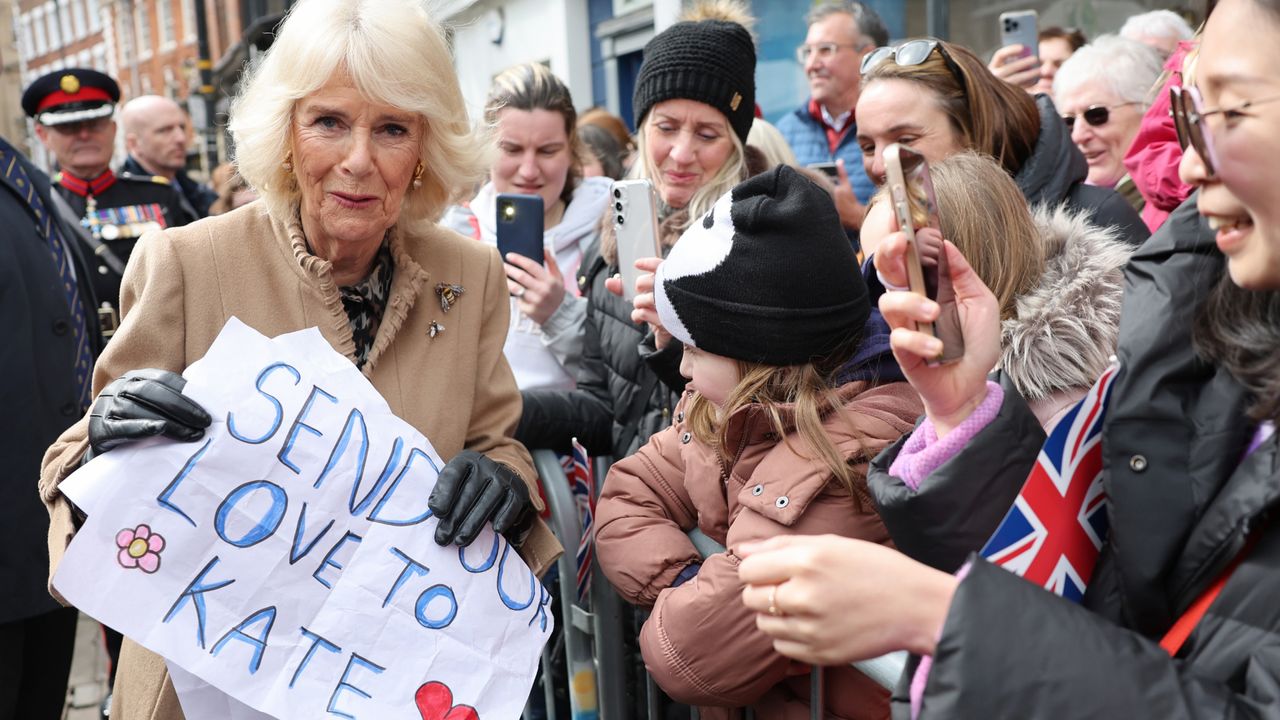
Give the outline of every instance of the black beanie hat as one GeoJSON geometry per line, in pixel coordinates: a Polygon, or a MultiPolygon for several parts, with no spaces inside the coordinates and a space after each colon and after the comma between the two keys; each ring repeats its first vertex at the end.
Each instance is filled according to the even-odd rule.
{"type": "Polygon", "coordinates": [[[723,113],[737,136],[745,144],[754,117],[756,53],[751,35],[742,25],[731,21],[706,19],[676,23],[652,38],[645,47],[643,62],[637,77],[633,97],[634,118],[637,129],[652,105],[670,99],[689,99],[705,103],[723,113]]]}
{"type": "Polygon", "coordinates": [[[801,364],[830,355],[861,334],[870,312],[869,293],[829,192],[788,166],[782,165],[743,182],[718,200],[710,212],[687,229],[655,274],[655,304],[664,327],[681,342],[720,356],[778,366],[801,364]]]}

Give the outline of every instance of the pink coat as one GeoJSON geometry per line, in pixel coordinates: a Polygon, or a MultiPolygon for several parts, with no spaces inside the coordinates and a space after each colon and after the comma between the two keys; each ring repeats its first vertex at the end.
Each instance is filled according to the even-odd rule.
{"type": "MultiPolygon", "coordinates": [[[[742,604],[736,549],[741,543],[782,534],[837,534],[889,545],[890,539],[865,489],[865,470],[869,459],[912,427],[923,406],[906,382],[873,387],[859,381],[840,388],[848,423],[831,414],[826,423],[828,434],[859,475],[852,494],[833,479],[825,464],[804,456],[803,442],[792,434],[780,440],[760,406],[744,407],[729,417],[729,446],[739,450],[722,461],[715,450],[692,438],[684,414],[690,395],[677,406],[674,426],[655,435],[634,455],[616,464],[608,475],[598,509],[597,547],[601,566],[619,592],[632,603],[653,609],[639,636],[645,664],[659,686],[678,701],[700,706],[703,720],[731,718],[731,708],[754,707],[757,717],[784,720],[809,718],[809,669],[774,652],[771,639],[756,629],[754,614],[742,604]],[[695,527],[729,549],[702,560],[685,533],[695,527]],[[682,569],[702,561],[696,577],[671,588],[682,569]]],[[[843,720],[889,717],[888,692],[854,669],[848,666],[827,669],[826,716],[843,720]]],[[[784,409],[784,428],[790,421],[784,409]]]]}
{"type": "Polygon", "coordinates": [[[1141,216],[1152,233],[1159,227],[1173,210],[1186,200],[1193,188],[1181,181],[1178,174],[1182,153],[1170,111],[1169,88],[1182,86],[1182,66],[1187,53],[1195,44],[1185,40],[1164,65],[1169,77],[1144,115],[1138,132],[1123,161],[1126,168],[1146,203],[1141,216]]]}

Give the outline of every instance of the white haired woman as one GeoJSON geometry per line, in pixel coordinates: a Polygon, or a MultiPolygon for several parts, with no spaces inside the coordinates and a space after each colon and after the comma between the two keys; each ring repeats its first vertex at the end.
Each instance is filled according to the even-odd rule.
{"type": "Polygon", "coordinates": [[[1152,91],[1162,72],[1163,60],[1157,50],[1138,42],[1116,36],[1103,36],[1075,52],[1059,69],[1054,80],[1054,102],[1064,118],[1073,141],[1085,156],[1089,167],[1087,183],[1103,187],[1114,188],[1140,212],[1145,203],[1127,173],[1123,160],[1140,128],[1143,115],[1151,100],[1152,91]]]}
{"type": "MultiPolygon", "coordinates": [[[[98,398],[92,410],[49,449],[42,470],[40,491],[51,513],[51,563],[55,568],[77,524],[57,485],[87,457],[143,437],[160,436],[187,441],[199,438],[210,421],[208,413],[181,394],[181,371],[204,354],[232,315],[270,337],[314,326],[374,384],[396,414],[425,435],[448,461],[429,503],[440,520],[434,540],[466,546],[488,522],[517,546],[524,558],[540,575],[559,552],[559,545],[535,516],[534,472],[527,451],[509,436],[521,413],[518,392],[502,350],[508,319],[507,284],[497,252],[435,225],[442,209],[485,168],[484,144],[473,136],[442,30],[415,0],[302,0],[290,13],[266,57],[250,74],[231,111],[240,171],[262,200],[189,227],[150,234],[139,245],[123,281],[124,323],[94,370],[98,398]]],[[[127,640],[120,658],[112,718],[174,720],[184,717],[161,658],[127,640]]]]}

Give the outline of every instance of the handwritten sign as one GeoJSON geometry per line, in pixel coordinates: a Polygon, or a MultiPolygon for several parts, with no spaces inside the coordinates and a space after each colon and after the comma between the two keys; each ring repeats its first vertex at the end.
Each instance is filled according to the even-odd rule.
{"type": "Polygon", "coordinates": [[[215,418],[204,439],[191,444],[149,439],[98,456],[63,483],[61,490],[89,516],[61,562],[53,585],[71,604],[166,658],[189,716],[229,717],[215,708],[221,691],[228,705],[283,718],[363,718],[421,720],[498,720],[518,717],[527,698],[541,649],[553,626],[548,593],[510,545],[488,528],[466,549],[436,546],[427,498],[443,462],[426,438],[392,414],[384,399],[349,361],[333,351],[314,328],[270,340],[232,318],[203,359],[186,370],[186,392],[215,418]]]}

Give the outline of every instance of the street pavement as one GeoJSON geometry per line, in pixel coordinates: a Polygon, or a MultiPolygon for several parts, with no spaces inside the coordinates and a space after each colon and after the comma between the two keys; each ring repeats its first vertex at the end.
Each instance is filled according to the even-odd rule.
{"type": "Polygon", "coordinates": [[[98,720],[100,703],[107,693],[108,662],[99,623],[82,614],[79,618],[75,641],[75,648],[68,686],[67,703],[63,716],[63,720],[98,720]]]}

